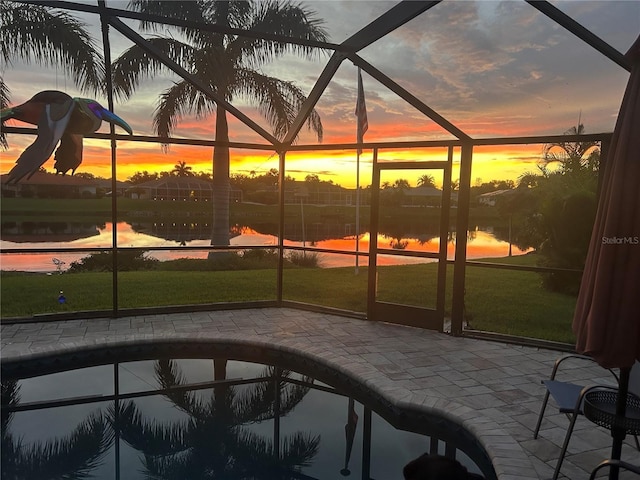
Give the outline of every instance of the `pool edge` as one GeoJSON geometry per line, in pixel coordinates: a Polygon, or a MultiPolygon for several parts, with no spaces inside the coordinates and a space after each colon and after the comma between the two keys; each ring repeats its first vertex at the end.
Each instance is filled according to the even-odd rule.
{"type": "Polygon", "coordinates": [[[517,441],[494,420],[485,416],[480,417],[476,411],[467,406],[440,397],[416,394],[405,389],[394,387],[394,382],[372,366],[362,363],[351,363],[345,360],[344,355],[335,355],[328,349],[321,347],[317,349],[309,348],[307,342],[286,341],[288,337],[276,338],[249,338],[241,332],[218,332],[215,336],[211,335],[203,336],[199,333],[185,333],[175,332],[171,334],[130,334],[125,337],[109,336],[81,341],[66,342],[8,352],[3,349],[1,362],[4,365],[22,361],[42,359],[57,354],[71,354],[148,344],[166,344],[180,342],[193,344],[219,342],[269,350],[289,352],[315,362],[321,362],[326,366],[344,374],[359,382],[396,407],[418,409],[433,415],[438,415],[460,425],[474,436],[487,453],[499,480],[522,480],[539,478],[529,457],[517,441]]]}

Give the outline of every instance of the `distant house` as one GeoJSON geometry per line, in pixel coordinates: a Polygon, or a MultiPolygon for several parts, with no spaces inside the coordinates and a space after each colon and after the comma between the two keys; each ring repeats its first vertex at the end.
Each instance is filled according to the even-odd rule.
{"type": "MultiPolygon", "coordinates": [[[[443,191],[434,187],[415,187],[415,188],[404,189],[404,204],[412,206],[440,206],[442,202],[443,191]]],[[[451,192],[451,205],[457,205],[457,192],[451,192]]]]}
{"type": "MultiPolygon", "coordinates": [[[[134,199],[148,199],[162,201],[211,201],[213,193],[213,182],[195,177],[166,176],[161,178],[134,185],[130,185],[125,192],[126,197],[134,199]]],[[[242,191],[237,189],[231,188],[230,193],[230,202],[242,202],[242,191]]]]}
{"type": "Polygon", "coordinates": [[[503,189],[478,195],[477,200],[480,205],[489,206],[494,207],[500,199],[511,195],[516,192],[512,189],[503,189]]]}
{"type": "MultiPolygon", "coordinates": [[[[111,179],[98,179],[97,183],[101,189],[102,189],[106,192],[105,195],[109,196],[113,195],[113,187],[111,179]]],[[[126,181],[116,181],[115,192],[116,196],[124,196],[124,192],[131,186],[130,182],[126,181]]]]}
{"type": "MultiPolygon", "coordinates": [[[[105,193],[111,190],[111,181],[107,180],[68,175],[57,175],[52,173],[40,172],[36,172],[29,178],[23,178],[18,183],[12,184],[7,184],[8,176],[7,174],[0,176],[2,197],[31,198],[95,198],[103,196],[105,193]]],[[[121,188],[124,182],[118,182],[121,188]]]]}
{"type": "MultiPolygon", "coordinates": [[[[298,181],[293,180],[286,183],[285,192],[285,203],[302,203],[314,205],[356,205],[356,189],[348,189],[332,183],[322,181],[318,182],[298,181]]],[[[369,204],[369,195],[365,191],[361,189],[361,205],[369,204]]]]}

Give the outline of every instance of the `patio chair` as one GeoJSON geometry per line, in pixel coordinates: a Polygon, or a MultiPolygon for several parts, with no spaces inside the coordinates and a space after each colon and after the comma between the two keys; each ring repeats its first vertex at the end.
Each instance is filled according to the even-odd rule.
{"type": "Polygon", "coordinates": [[[598,464],[592,472],[588,480],[594,480],[597,474],[602,468],[607,467],[617,467],[634,473],[640,476],[640,466],[633,465],[623,461],[619,460],[607,459],[598,464]]]}
{"type": "MultiPolygon", "coordinates": [[[[550,379],[542,381],[546,388],[545,396],[542,404],[534,434],[535,440],[538,436],[545,410],[550,396],[554,399],[560,412],[566,414],[569,419],[569,423],[561,451],[556,466],[552,480],[557,480],[577,418],[583,414],[584,396],[592,391],[600,389],[608,389],[612,387],[594,386],[585,386],[569,382],[555,380],[556,376],[562,363],[570,359],[575,359],[594,362],[591,357],[577,354],[567,354],[556,360],[551,375],[550,379]]],[[[629,384],[629,394],[640,395],[640,362],[636,362],[630,373],[629,384]]],[[[612,369],[607,369],[612,375],[616,383],[618,383],[618,377],[612,369]]],[[[640,451],[640,444],[636,435],[635,438],[636,446],[640,451]]]]}

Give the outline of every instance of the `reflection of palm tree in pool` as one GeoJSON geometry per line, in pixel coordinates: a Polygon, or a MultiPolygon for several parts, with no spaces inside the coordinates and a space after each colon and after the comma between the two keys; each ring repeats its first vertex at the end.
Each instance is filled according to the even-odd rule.
{"type": "Polygon", "coordinates": [[[113,441],[113,434],[107,421],[100,412],[93,412],[73,430],[68,436],[47,441],[38,441],[32,444],[26,444],[20,439],[16,439],[9,430],[14,413],[9,409],[19,403],[19,386],[15,380],[2,380],[1,442],[1,454],[2,478],[19,478],[38,479],[61,478],[85,478],[101,463],[101,459],[113,441]]]}
{"type": "MultiPolygon", "coordinates": [[[[266,380],[240,388],[223,383],[214,386],[212,396],[206,399],[186,389],[186,378],[173,360],[159,360],[156,365],[156,375],[162,387],[169,390],[164,395],[178,408],[188,415],[188,419],[170,424],[145,419],[133,401],[125,402],[118,412],[120,437],[134,448],[144,454],[144,467],[153,478],[254,478],[296,478],[300,467],[308,465],[318,451],[319,439],[299,432],[284,438],[282,442],[268,440],[248,430],[247,425],[283,416],[291,412],[307,393],[309,388],[287,382],[289,371],[276,372],[276,368],[268,367],[262,375],[266,380]]],[[[215,380],[224,380],[226,361],[214,361],[215,380]]]]}

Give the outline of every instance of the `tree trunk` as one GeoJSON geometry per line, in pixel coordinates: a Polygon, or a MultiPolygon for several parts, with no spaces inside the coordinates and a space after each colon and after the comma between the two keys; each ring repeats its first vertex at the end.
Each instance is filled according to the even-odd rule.
{"type": "MultiPolygon", "coordinates": [[[[230,169],[229,149],[228,145],[218,145],[214,147],[213,160],[213,214],[211,246],[230,246],[229,219],[230,169]]],[[[216,140],[222,142],[229,142],[228,125],[225,110],[218,106],[216,113],[216,140]]]]}

